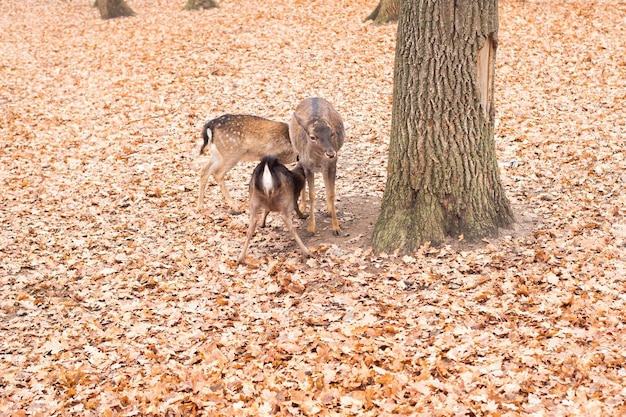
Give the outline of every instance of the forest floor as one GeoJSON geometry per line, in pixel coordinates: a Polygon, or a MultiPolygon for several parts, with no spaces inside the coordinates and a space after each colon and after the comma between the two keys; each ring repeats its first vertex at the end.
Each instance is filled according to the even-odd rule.
{"type": "MultiPolygon", "coordinates": [[[[496,145],[503,183],[519,222],[496,239],[423,248],[411,255],[374,254],[368,246],[385,184],[390,125],[396,25],[362,23],[378,0],[328,1],[274,0],[220,0],[220,9],[194,12],[181,11],[185,1],[128,0],[136,17],[102,21],[91,0],[0,1],[0,416],[149,416],[390,415],[443,416],[618,416],[626,413],[626,4],[622,1],[579,2],[501,1],[495,94],[497,104],[496,145]],[[234,263],[245,239],[247,212],[231,214],[211,181],[202,214],[196,210],[201,125],[223,113],[249,113],[287,122],[296,103],[309,95],[330,99],[345,120],[347,140],[339,158],[337,188],[341,237],[333,237],[322,211],[323,187],[319,186],[318,235],[308,239],[299,220],[299,231],[317,257],[302,262],[295,244],[276,216],[252,241],[247,266],[234,263]]],[[[233,168],[227,186],[243,205],[252,162],[233,168]]]]}

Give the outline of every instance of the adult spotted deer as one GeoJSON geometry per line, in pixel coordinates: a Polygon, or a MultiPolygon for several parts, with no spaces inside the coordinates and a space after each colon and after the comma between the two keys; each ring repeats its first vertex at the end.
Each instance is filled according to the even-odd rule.
{"type": "MultiPolygon", "coordinates": [[[[290,139],[304,169],[309,191],[309,222],[307,230],[310,234],[315,234],[316,226],[314,211],[315,198],[314,176],[316,172],[322,172],[323,179],[325,186],[327,210],[332,218],[332,230],[335,235],[339,235],[340,230],[335,207],[335,186],[338,151],[342,147],[345,135],[343,123],[341,117],[329,102],[321,98],[307,98],[298,104],[289,125],[289,131],[290,139]]],[[[306,208],[306,193],[303,188],[300,211],[304,212],[306,208]]]]}
{"type": "Polygon", "coordinates": [[[277,158],[272,156],[265,156],[254,170],[249,184],[250,204],[250,218],[246,241],[238,260],[239,263],[244,263],[250,241],[254,234],[258,220],[259,211],[264,210],[262,225],[264,227],[267,215],[271,211],[280,213],[286,226],[293,236],[304,256],[313,256],[299,237],[292,223],[291,215],[294,209],[300,214],[297,205],[298,196],[305,184],[304,169],[300,163],[291,171],[279,162],[277,158]]]}
{"type": "Polygon", "coordinates": [[[209,146],[210,150],[210,161],[201,169],[199,194],[197,206],[200,212],[203,207],[204,193],[209,176],[213,175],[220,188],[222,194],[231,208],[236,211],[240,210],[228,191],[224,181],[225,174],[240,161],[250,161],[259,160],[265,155],[275,155],[281,163],[288,164],[296,161],[296,154],[289,139],[289,129],[287,124],[250,115],[239,115],[225,114],[206,123],[203,128],[202,133],[204,142],[200,150],[201,156],[209,146]]]}

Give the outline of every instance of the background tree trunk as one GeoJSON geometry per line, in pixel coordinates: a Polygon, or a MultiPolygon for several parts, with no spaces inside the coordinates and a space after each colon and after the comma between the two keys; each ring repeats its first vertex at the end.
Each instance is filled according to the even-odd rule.
{"type": "Polygon", "coordinates": [[[134,16],[135,14],[133,10],[126,4],[125,0],[96,0],[96,7],[99,9],[102,19],[108,19],[126,16],[134,16]]]}
{"type": "Polygon", "coordinates": [[[184,10],[192,10],[207,9],[214,8],[218,7],[217,3],[213,0],[188,0],[184,8],[184,10]]]}
{"type": "Polygon", "coordinates": [[[399,14],[402,0],[380,0],[377,6],[374,10],[364,21],[372,20],[376,23],[387,23],[393,21],[397,21],[399,14]]]}
{"type": "Polygon", "coordinates": [[[453,0],[433,1],[420,0],[403,2],[398,28],[395,62],[392,120],[387,182],[379,218],[374,231],[372,245],[376,252],[414,251],[426,242],[439,243],[447,237],[463,236],[471,240],[497,234],[499,228],[512,225],[514,218],[500,180],[494,145],[493,73],[498,26],[497,0],[453,0]]]}

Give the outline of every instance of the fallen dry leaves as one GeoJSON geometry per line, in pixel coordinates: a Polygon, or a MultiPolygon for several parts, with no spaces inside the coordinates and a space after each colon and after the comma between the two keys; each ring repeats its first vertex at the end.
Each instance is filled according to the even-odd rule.
{"type": "MultiPolygon", "coordinates": [[[[132,0],[137,17],[102,22],[89,0],[0,2],[0,415],[127,415],[367,415],[617,416],[626,413],[626,247],[626,60],[626,5],[622,2],[501,2],[497,79],[497,146],[504,184],[517,212],[518,226],[495,241],[465,246],[455,243],[405,256],[373,255],[367,244],[384,185],[390,120],[395,27],[361,23],[377,1],[221,1],[219,10],[181,12],[184,2],[132,0]],[[338,208],[344,234],[335,240],[326,229],[308,241],[318,258],[301,262],[296,247],[277,219],[254,239],[247,267],[233,263],[245,238],[246,214],[230,214],[213,186],[205,201],[213,213],[195,213],[200,128],[206,120],[227,112],[249,113],[286,121],[295,103],[314,94],[328,98],[345,118],[348,138],[339,161],[338,208]]],[[[241,202],[252,164],[233,169],[229,187],[241,202]]]]}

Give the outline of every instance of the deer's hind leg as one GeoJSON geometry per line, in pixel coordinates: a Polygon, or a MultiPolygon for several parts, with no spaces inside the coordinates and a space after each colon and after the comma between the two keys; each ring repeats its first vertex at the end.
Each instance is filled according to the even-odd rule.
{"type": "Polygon", "coordinates": [[[207,183],[209,178],[214,172],[217,167],[221,162],[221,158],[218,152],[214,151],[211,153],[211,157],[209,161],[202,169],[200,174],[199,195],[197,203],[197,207],[198,211],[203,211],[203,204],[205,193],[207,183]]]}
{"type": "Polygon", "coordinates": [[[237,155],[230,158],[224,158],[216,169],[213,175],[216,181],[220,185],[220,190],[229,207],[236,213],[240,213],[242,209],[235,201],[232,197],[225,183],[225,176],[227,172],[237,164],[241,158],[237,155]]]}

